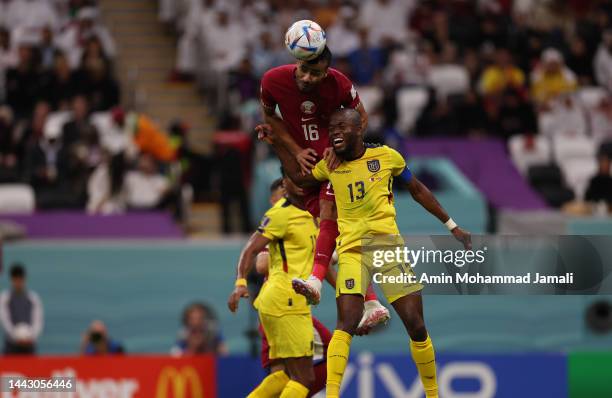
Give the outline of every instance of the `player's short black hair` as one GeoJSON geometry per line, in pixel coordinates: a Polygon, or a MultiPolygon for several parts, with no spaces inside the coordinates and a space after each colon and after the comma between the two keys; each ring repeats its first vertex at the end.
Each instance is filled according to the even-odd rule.
{"type": "Polygon", "coordinates": [[[26,271],[24,265],[20,263],[15,263],[11,266],[10,270],[10,274],[11,278],[15,278],[17,277],[24,278],[26,275],[26,271]]]}
{"type": "Polygon", "coordinates": [[[356,110],[352,108],[341,108],[337,110],[331,115],[337,114],[340,115],[347,116],[352,123],[358,126],[362,125],[361,124],[361,117],[360,113],[356,110]]]}
{"type": "Polygon", "coordinates": [[[270,186],[270,193],[272,193],[282,186],[283,182],[283,178],[279,178],[275,180],[274,180],[270,186]]]}
{"type": "Polygon", "coordinates": [[[311,65],[315,65],[321,62],[325,62],[327,67],[331,66],[332,60],[332,54],[330,50],[326,45],[322,53],[320,54],[315,58],[311,60],[305,62],[311,65]]]}

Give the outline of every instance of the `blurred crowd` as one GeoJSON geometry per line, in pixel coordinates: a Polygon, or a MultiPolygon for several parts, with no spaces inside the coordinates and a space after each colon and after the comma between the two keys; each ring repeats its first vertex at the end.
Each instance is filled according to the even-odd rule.
{"type": "Polygon", "coordinates": [[[178,218],[181,214],[180,192],[180,150],[185,127],[177,122],[173,134],[169,136],[144,115],[124,111],[120,106],[120,86],[114,74],[115,42],[101,20],[95,0],[1,0],[0,5],[0,178],[4,194],[14,199],[3,202],[4,211],[63,208],[86,209],[90,212],[105,214],[122,212],[128,209],[145,210],[169,207],[178,218]],[[28,209],[26,204],[30,196],[35,199],[28,209]]]}
{"type": "MultiPolygon", "coordinates": [[[[553,153],[556,139],[588,138],[595,149],[589,151],[588,174],[596,171],[595,158],[600,144],[612,137],[612,0],[567,1],[555,0],[342,0],[316,1],[238,0],[229,2],[212,0],[160,0],[160,19],[179,32],[178,56],[172,80],[196,80],[207,94],[223,128],[240,126],[248,132],[258,120],[257,87],[262,74],[269,68],[293,61],[283,47],[284,32],[291,23],[300,19],[314,19],[326,30],[329,46],[334,56],[333,66],[348,75],[356,84],[369,115],[368,139],[399,146],[406,136],[497,137],[506,141],[513,137],[546,136],[553,153]]],[[[583,176],[572,188],[572,196],[583,197],[586,183],[583,176]]],[[[520,141],[524,151],[530,152],[532,139],[520,141]]],[[[561,163],[563,159],[551,155],[546,163],[561,163]]]]}

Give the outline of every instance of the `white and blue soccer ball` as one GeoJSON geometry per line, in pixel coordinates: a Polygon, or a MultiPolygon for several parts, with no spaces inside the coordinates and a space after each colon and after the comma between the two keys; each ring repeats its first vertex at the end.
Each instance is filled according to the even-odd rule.
{"type": "Polygon", "coordinates": [[[290,53],[296,58],[300,60],[312,60],[322,53],[326,44],[326,35],[323,29],[316,22],[309,20],[301,20],[294,23],[287,31],[285,37],[285,44],[290,53]]]}

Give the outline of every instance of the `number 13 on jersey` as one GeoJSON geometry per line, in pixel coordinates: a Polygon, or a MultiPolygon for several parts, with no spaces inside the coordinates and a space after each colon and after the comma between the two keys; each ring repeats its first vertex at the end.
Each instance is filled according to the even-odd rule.
{"type": "Polygon", "coordinates": [[[318,125],[316,124],[304,124],[302,125],[305,138],[306,141],[314,141],[319,140],[319,138],[318,125]]]}
{"type": "Polygon", "coordinates": [[[353,184],[348,184],[347,186],[349,191],[349,195],[352,203],[353,201],[363,199],[365,195],[365,186],[363,181],[358,181],[353,184]]]}

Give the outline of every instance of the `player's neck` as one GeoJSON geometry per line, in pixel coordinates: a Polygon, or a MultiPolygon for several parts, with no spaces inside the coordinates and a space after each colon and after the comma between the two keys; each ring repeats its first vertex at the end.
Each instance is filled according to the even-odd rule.
{"type": "Polygon", "coordinates": [[[365,146],[363,144],[356,146],[356,147],[351,153],[346,156],[342,157],[347,161],[350,161],[355,160],[360,158],[364,155],[366,150],[365,146]]]}
{"type": "Polygon", "coordinates": [[[300,198],[295,196],[288,193],[287,193],[285,197],[288,202],[292,205],[302,210],[305,210],[305,205],[304,207],[300,198]]]}

